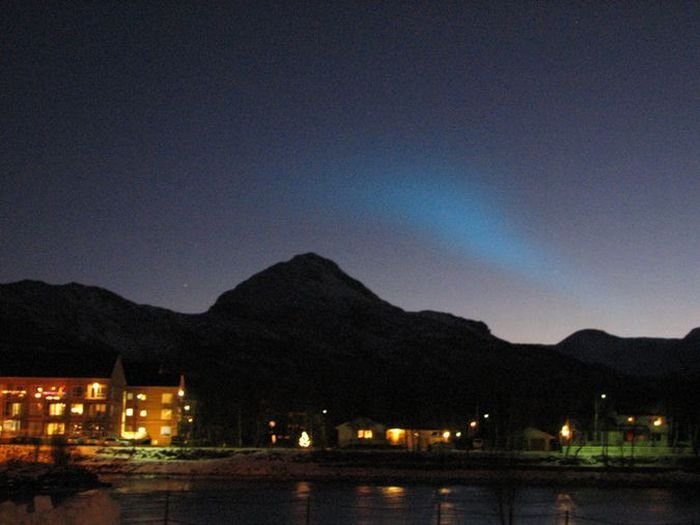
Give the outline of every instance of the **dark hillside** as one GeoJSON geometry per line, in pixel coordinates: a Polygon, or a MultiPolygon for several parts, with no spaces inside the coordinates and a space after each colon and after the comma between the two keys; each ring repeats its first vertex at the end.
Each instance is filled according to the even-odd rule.
{"type": "Polygon", "coordinates": [[[533,425],[555,431],[565,416],[589,417],[592,397],[602,389],[621,398],[629,391],[654,398],[658,390],[593,362],[587,364],[566,353],[567,345],[586,343],[592,349],[611,338],[605,334],[581,334],[562,346],[514,345],[494,337],[484,323],[437,312],[406,312],[380,299],[363,285],[343,272],[335,263],[314,254],[304,254],[264,270],[224,294],[203,314],[187,315],[133,303],[105,290],[74,284],[55,286],[29,281],[0,285],[0,348],[8,355],[28,349],[75,349],[84,352],[118,351],[132,362],[163,362],[170,371],[184,370],[190,387],[199,398],[200,425],[226,435],[240,413],[249,441],[254,441],[262,418],[294,410],[312,414],[328,408],[334,422],[361,415],[419,425],[437,421],[462,425],[479,409],[493,413],[493,426],[505,430],[533,425]]]}

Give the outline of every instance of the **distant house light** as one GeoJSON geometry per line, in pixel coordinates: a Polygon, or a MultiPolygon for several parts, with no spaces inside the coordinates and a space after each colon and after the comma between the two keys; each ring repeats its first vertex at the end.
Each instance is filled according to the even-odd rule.
{"type": "Polygon", "coordinates": [[[561,434],[562,439],[566,440],[570,439],[571,435],[571,429],[568,423],[565,423],[562,427],[560,431],[560,436],[561,434]]]}
{"type": "Polygon", "coordinates": [[[373,437],[373,431],[370,429],[358,429],[357,434],[358,439],[372,439],[373,437]]]}
{"type": "Polygon", "coordinates": [[[404,429],[396,428],[391,428],[386,431],[387,440],[393,445],[397,445],[398,444],[405,439],[406,432],[404,429]]]}
{"type": "Polygon", "coordinates": [[[307,432],[306,431],[302,431],[301,435],[298,441],[298,445],[302,448],[309,448],[311,445],[311,439],[307,432]]]}

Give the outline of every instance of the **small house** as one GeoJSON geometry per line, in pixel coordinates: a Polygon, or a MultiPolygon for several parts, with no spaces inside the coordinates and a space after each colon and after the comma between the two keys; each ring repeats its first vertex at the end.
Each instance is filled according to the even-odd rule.
{"type": "Polygon", "coordinates": [[[541,451],[548,452],[556,448],[557,439],[556,436],[533,427],[528,427],[523,432],[523,449],[529,451],[541,451]]]}
{"type": "Polygon", "coordinates": [[[385,425],[372,420],[368,418],[357,418],[351,421],[345,422],[337,426],[338,442],[338,447],[374,447],[386,445],[385,430],[385,425]]]}

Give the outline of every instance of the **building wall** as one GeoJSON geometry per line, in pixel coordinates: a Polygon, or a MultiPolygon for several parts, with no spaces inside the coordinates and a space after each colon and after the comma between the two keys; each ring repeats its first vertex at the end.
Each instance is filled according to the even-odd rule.
{"type": "Polygon", "coordinates": [[[340,447],[355,446],[380,446],[386,444],[385,433],[385,426],[380,424],[369,422],[355,423],[357,422],[347,422],[336,427],[338,434],[338,444],[340,447]]]}
{"type": "Polygon", "coordinates": [[[117,435],[121,413],[121,400],[123,385],[117,384],[110,378],[75,378],[55,377],[49,378],[27,377],[0,377],[0,408],[2,416],[0,423],[0,439],[5,441],[20,437],[81,436],[79,437],[117,435]]]}
{"type": "Polygon", "coordinates": [[[123,398],[122,437],[130,439],[150,439],[152,445],[167,446],[171,444],[172,438],[178,436],[180,424],[187,416],[183,400],[184,394],[179,386],[127,386],[123,398]]]}
{"type": "Polygon", "coordinates": [[[446,445],[452,443],[453,437],[452,432],[447,429],[418,429],[396,428],[391,428],[386,431],[386,437],[388,444],[398,448],[403,448],[415,451],[426,451],[437,445],[446,445]]]}

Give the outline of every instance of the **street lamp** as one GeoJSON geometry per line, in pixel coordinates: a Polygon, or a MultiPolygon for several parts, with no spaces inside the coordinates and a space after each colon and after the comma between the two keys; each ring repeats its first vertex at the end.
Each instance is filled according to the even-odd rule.
{"type": "Polygon", "coordinates": [[[599,397],[594,399],[594,433],[593,438],[595,442],[600,442],[599,429],[599,415],[600,405],[607,397],[606,393],[602,393],[599,397]]]}

